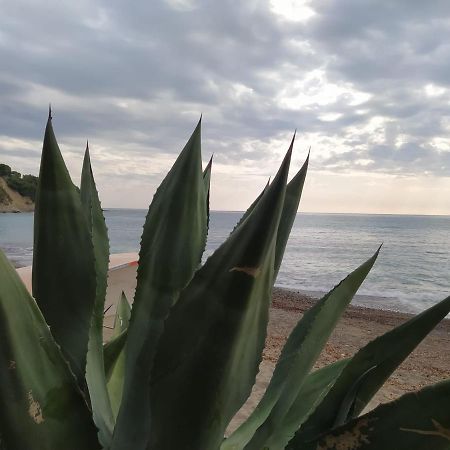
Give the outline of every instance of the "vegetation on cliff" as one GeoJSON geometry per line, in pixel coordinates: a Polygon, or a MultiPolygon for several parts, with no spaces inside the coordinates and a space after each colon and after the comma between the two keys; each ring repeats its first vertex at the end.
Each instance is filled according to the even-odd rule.
{"type": "MultiPolygon", "coordinates": [[[[24,197],[29,197],[34,203],[38,181],[38,177],[30,174],[23,175],[20,173],[11,169],[11,167],[5,164],[0,164],[0,177],[4,178],[8,186],[13,190],[17,192],[24,197]]],[[[0,202],[2,202],[2,199],[0,195],[0,202]]]]}

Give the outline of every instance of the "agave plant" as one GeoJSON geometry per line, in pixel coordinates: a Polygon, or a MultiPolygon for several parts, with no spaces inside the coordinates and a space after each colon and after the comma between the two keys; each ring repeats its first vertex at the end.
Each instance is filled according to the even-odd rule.
{"type": "Polygon", "coordinates": [[[91,168],[88,148],[85,155],[80,191],[73,185],[57,145],[50,116],[45,131],[35,216],[32,298],[5,257],[0,251],[0,448],[10,450],[130,450],[273,450],[450,449],[450,379],[362,414],[367,403],[400,363],[450,310],[450,297],[368,344],[353,356],[317,370],[312,369],[331,332],[376,260],[378,251],[307,311],[293,330],[283,350],[265,394],[249,418],[227,438],[223,437],[230,421],[249,396],[257,374],[264,347],[272,289],[299,204],[309,159],[291,180],[287,181],[294,138],[275,178],[248,209],[226,241],[201,265],[209,221],[209,185],[212,161],[202,172],[200,122],[154,196],[146,218],[141,244],[136,290],[131,309],[124,295],[118,302],[113,338],[104,345],[102,333],[109,253],[107,231],[91,168]]]}

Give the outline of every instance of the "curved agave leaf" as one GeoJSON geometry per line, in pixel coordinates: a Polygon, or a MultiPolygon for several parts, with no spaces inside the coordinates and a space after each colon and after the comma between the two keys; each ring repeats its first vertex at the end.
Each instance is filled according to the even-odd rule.
{"type": "MultiPolygon", "coordinates": [[[[307,158],[299,171],[287,185],[285,200],[284,202],[282,216],[278,230],[277,237],[277,242],[275,258],[275,279],[278,274],[291,230],[296,217],[308,168],[309,160],[309,152],[307,158]]],[[[294,137],[292,143],[293,146],[294,137]]]]}
{"type": "Polygon", "coordinates": [[[306,379],[301,388],[294,402],[279,427],[274,432],[267,442],[267,447],[271,450],[280,450],[284,449],[300,426],[313,411],[329,391],[344,368],[350,359],[343,359],[328,365],[311,373],[306,379]]]}
{"type": "MultiPolygon", "coordinates": [[[[296,399],[289,410],[279,428],[274,431],[274,442],[279,442],[273,449],[282,448],[290,441],[301,424],[323,398],[329,390],[347,363],[349,359],[344,359],[328,365],[309,374],[302,385],[296,399]]],[[[263,422],[268,413],[266,415],[259,404],[257,409],[253,412],[247,420],[226,439],[225,439],[220,448],[222,450],[242,450],[250,440],[257,429],[263,422]]],[[[273,450],[271,446],[269,450],[273,450]]]]}
{"type": "Polygon", "coordinates": [[[326,397],[298,432],[287,448],[292,448],[298,442],[310,440],[334,426],[359,415],[374,395],[394,371],[427,335],[450,311],[450,297],[372,341],[356,353],[344,370],[326,397]],[[347,412],[344,416],[341,411],[347,412]],[[351,392],[351,397],[347,394],[351,392]],[[340,413],[343,417],[339,418],[340,413]]]}
{"type": "Polygon", "coordinates": [[[104,358],[105,374],[107,382],[110,378],[115,364],[117,360],[120,356],[125,347],[128,333],[127,332],[128,330],[126,329],[116,337],[112,339],[104,345],[104,358]]]}
{"type": "Polygon", "coordinates": [[[96,287],[93,246],[86,217],[83,213],[80,196],[71,180],[57,144],[49,117],[46,128],[43,147],[34,218],[34,243],[32,283],[34,296],[57,342],[68,360],[80,386],[84,386],[84,380],[88,342],[91,320],[96,294],[96,287]]]}
{"type": "Polygon", "coordinates": [[[201,164],[200,122],[172,168],[155,194],[147,216],[142,237],[136,288],[126,347],[126,365],[123,400],[120,408],[113,439],[112,450],[145,449],[149,437],[150,403],[149,380],[154,356],[168,311],[177,299],[181,290],[188,284],[199,265],[206,242],[207,220],[206,195],[201,164]]]}
{"type": "MultiPolygon", "coordinates": [[[[277,234],[277,242],[275,258],[275,279],[276,279],[282,260],[290,233],[295,220],[307,172],[309,160],[309,152],[308,156],[300,170],[287,185],[282,214],[277,234]]],[[[249,216],[262,196],[269,186],[269,181],[265,188],[250,206],[244,214],[236,226],[235,229],[249,216]]],[[[289,147],[292,152],[295,137],[295,133],[289,147]]]]}
{"type": "Polygon", "coordinates": [[[2,438],[2,445],[10,450],[52,450],[56,449],[77,450],[83,449],[94,450],[101,448],[97,440],[97,431],[93,423],[91,414],[70,370],[51,334],[44,318],[14,269],[0,250],[0,339],[1,343],[0,362],[0,404],[0,427],[2,438]]]}
{"type": "Polygon", "coordinates": [[[131,315],[131,307],[123,290],[118,303],[115,315],[112,337],[103,347],[106,380],[109,382],[115,365],[118,359],[123,352],[126,341],[128,328],[131,315]]]}
{"type": "MultiPolygon", "coordinates": [[[[251,427],[257,424],[257,429],[248,443],[244,448],[247,450],[264,448],[273,433],[281,427],[284,419],[298,395],[303,383],[321,352],[339,319],[373,266],[378,255],[379,249],[373,256],[349,275],[339,284],[305,313],[290,335],[284,347],[267,390],[260,403],[254,412],[251,427]]],[[[249,426],[244,424],[243,428],[249,426]]]]}
{"type": "Polygon", "coordinates": [[[294,450],[330,450],[347,449],[370,450],[388,449],[403,450],[448,450],[450,446],[450,410],[449,406],[450,390],[450,380],[427,387],[419,391],[404,395],[398,400],[379,406],[368,414],[355,419],[343,426],[328,432],[308,442],[298,441],[290,447],[294,450]]]}
{"type": "Polygon", "coordinates": [[[206,167],[203,172],[203,179],[206,196],[207,214],[207,226],[209,229],[210,213],[210,187],[211,173],[213,156],[212,155],[206,167]]]}
{"type": "MultiPolygon", "coordinates": [[[[115,418],[117,417],[122,397],[125,368],[125,355],[124,344],[121,349],[112,363],[110,368],[107,373],[107,386],[113,412],[115,418]]],[[[123,291],[118,305],[116,313],[114,325],[113,338],[120,338],[121,335],[126,335],[126,331],[128,327],[131,314],[131,308],[123,291]]],[[[122,343],[125,344],[125,339],[122,339],[122,343]]]]}
{"type": "Polygon", "coordinates": [[[96,284],[96,295],[92,317],[88,347],[86,373],[86,378],[93,411],[94,421],[99,429],[99,439],[104,447],[108,447],[111,441],[114,427],[114,419],[108,394],[104,369],[103,350],[103,328],[104,306],[106,293],[109,256],[109,243],[107,229],[93,175],[90,159],[89,148],[87,144],[84,158],[80,189],[81,201],[88,224],[94,249],[96,284]]]}
{"type": "Polygon", "coordinates": [[[291,153],[289,151],[276,178],[255,207],[252,213],[230,236],[205,263],[185,290],[166,321],[166,328],[160,342],[152,376],[152,423],[150,449],[180,449],[210,450],[219,448],[227,424],[249,395],[257,373],[265,340],[269,305],[272,290],[276,234],[281,214],[291,153]]]}

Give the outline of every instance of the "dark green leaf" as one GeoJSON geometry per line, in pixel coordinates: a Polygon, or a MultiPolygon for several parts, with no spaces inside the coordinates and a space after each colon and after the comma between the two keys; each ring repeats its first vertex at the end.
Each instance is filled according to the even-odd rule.
{"type": "Polygon", "coordinates": [[[206,167],[203,172],[203,176],[204,186],[206,194],[207,216],[207,227],[209,227],[210,213],[210,187],[211,173],[213,156],[212,155],[206,167]]]}
{"type": "Polygon", "coordinates": [[[443,382],[403,396],[396,401],[382,405],[371,412],[317,438],[307,442],[299,441],[289,447],[293,450],[339,450],[343,449],[372,450],[448,450],[450,446],[450,410],[449,406],[450,392],[450,380],[443,382]]]}
{"type": "Polygon", "coordinates": [[[54,337],[68,360],[80,386],[84,386],[84,379],[89,333],[96,292],[96,285],[93,247],[88,225],[81,203],[80,196],[70,178],[58,147],[49,118],[45,132],[34,218],[33,290],[33,294],[49,326],[54,337]]]}
{"type": "Polygon", "coordinates": [[[126,347],[126,365],[123,401],[121,405],[114,434],[112,450],[145,449],[149,436],[150,406],[149,380],[155,352],[169,309],[177,299],[181,290],[188,284],[199,265],[206,241],[207,223],[206,195],[201,164],[200,122],[172,168],[155,194],[147,216],[141,243],[136,289],[126,347]]]}
{"type": "Polygon", "coordinates": [[[117,417],[122,397],[125,368],[125,354],[124,347],[126,332],[128,327],[131,314],[131,309],[124,293],[123,292],[116,311],[113,336],[113,339],[120,339],[115,343],[116,349],[116,355],[113,361],[109,362],[110,368],[107,373],[107,386],[113,412],[115,418],[117,417]],[[119,345],[121,341],[122,346],[119,345]],[[117,350],[121,347],[120,351],[117,350]]]}
{"type": "Polygon", "coordinates": [[[245,221],[232,233],[228,239],[206,262],[198,272],[173,309],[166,323],[166,328],[160,343],[152,376],[152,427],[150,448],[165,450],[180,449],[210,450],[219,448],[227,424],[249,395],[255,379],[264,346],[273,279],[276,234],[283,204],[291,152],[289,151],[276,178],[245,221]]]}
{"type": "Polygon", "coordinates": [[[91,414],[70,370],[51,334],[45,321],[35,302],[31,297],[14,269],[0,250],[0,339],[1,343],[0,356],[0,428],[6,447],[10,450],[53,450],[57,449],[74,450],[93,450],[101,448],[97,440],[97,431],[92,420],[91,414]]]}
{"type": "Polygon", "coordinates": [[[105,373],[107,382],[111,376],[112,371],[117,360],[121,354],[125,346],[128,334],[128,330],[124,330],[122,333],[112,339],[104,345],[104,357],[105,373]]]}
{"type": "Polygon", "coordinates": [[[268,440],[267,447],[271,450],[279,450],[284,449],[300,426],[313,411],[331,388],[347,363],[350,359],[343,359],[313,372],[307,377],[300,390],[295,401],[286,415],[279,427],[268,440]]]}
{"type": "Polygon", "coordinates": [[[267,391],[257,408],[257,412],[264,421],[255,433],[245,448],[247,450],[264,448],[270,437],[281,425],[285,417],[298,395],[303,383],[345,309],[350,302],[371,269],[378,255],[379,249],[373,256],[349,275],[329,293],[307,311],[291,333],[283,349],[267,391]]]}
{"type": "Polygon", "coordinates": [[[109,243],[107,230],[91,167],[89,149],[87,145],[84,159],[82,172],[80,193],[83,210],[87,219],[89,229],[94,249],[96,284],[96,295],[91,324],[88,348],[86,372],[86,378],[93,411],[94,420],[99,430],[99,440],[104,447],[109,447],[114,427],[114,419],[106,385],[103,355],[103,313],[106,293],[109,256],[109,243]]]}
{"type": "MultiPolygon", "coordinates": [[[[309,161],[309,154],[301,169],[287,185],[286,194],[281,218],[277,236],[277,243],[275,259],[275,278],[277,276],[292,227],[295,220],[305,180],[309,161]]],[[[293,145],[295,135],[294,137],[291,145],[293,145]]]]}
{"type": "MultiPolygon", "coordinates": [[[[276,448],[284,448],[304,420],[328,391],[348,361],[349,360],[345,359],[324,367],[315,371],[308,375],[299,392],[296,399],[282,423],[279,429],[275,430],[273,440],[279,444],[276,448]]],[[[223,442],[220,448],[222,450],[242,450],[251,438],[256,430],[263,421],[266,415],[259,415],[260,409],[252,414],[242,425],[223,442]]]]}
{"type": "Polygon", "coordinates": [[[337,422],[344,419],[338,419],[339,412],[341,411],[346,400],[352,400],[351,405],[346,407],[348,414],[347,420],[358,415],[391,374],[425,337],[450,311],[450,297],[446,299],[385,334],[376,338],[356,353],[344,370],[324,400],[299,431],[292,442],[310,440],[329,429],[337,422]],[[351,389],[359,379],[358,389],[351,389]],[[353,390],[353,398],[348,397],[353,390]]]}

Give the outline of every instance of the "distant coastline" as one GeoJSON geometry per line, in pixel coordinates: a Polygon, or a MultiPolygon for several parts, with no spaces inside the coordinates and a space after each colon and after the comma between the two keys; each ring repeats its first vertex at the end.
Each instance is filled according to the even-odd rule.
{"type": "Polygon", "coordinates": [[[4,178],[0,177],[0,213],[13,213],[30,212],[34,211],[35,204],[29,197],[23,196],[18,192],[10,188],[4,178]]]}
{"type": "Polygon", "coordinates": [[[30,212],[34,211],[34,203],[38,182],[38,178],[32,174],[23,175],[19,172],[12,170],[11,167],[5,164],[0,164],[0,213],[9,213],[30,212]]]}

